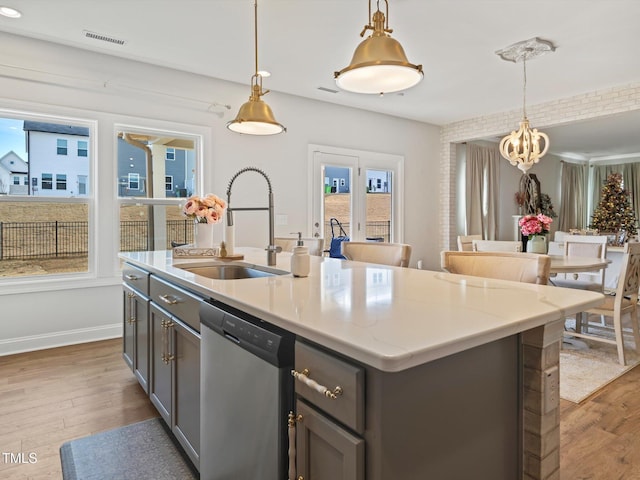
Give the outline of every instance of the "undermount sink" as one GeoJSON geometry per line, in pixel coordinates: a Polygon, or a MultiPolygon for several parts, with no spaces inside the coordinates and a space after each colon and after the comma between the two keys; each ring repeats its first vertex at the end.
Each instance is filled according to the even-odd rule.
{"type": "Polygon", "coordinates": [[[233,264],[191,264],[183,266],[173,265],[184,270],[207,278],[219,280],[230,280],[265,277],[277,275],[285,275],[290,272],[255,265],[233,264]]]}

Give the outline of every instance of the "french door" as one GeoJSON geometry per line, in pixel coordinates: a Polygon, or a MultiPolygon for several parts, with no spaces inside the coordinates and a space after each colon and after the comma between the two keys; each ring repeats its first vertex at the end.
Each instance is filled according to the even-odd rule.
{"type": "MultiPolygon", "coordinates": [[[[332,235],[329,219],[336,218],[353,241],[370,241],[403,242],[403,203],[401,194],[403,183],[403,156],[314,145],[309,145],[309,156],[311,164],[309,181],[312,194],[311,211],[309,217],[312,221],[311,233],[315,237],[323,237],[328,240],[332,235]]],[[[334,228],[334,233],[339,236],[339,231],[334,228]]]]}

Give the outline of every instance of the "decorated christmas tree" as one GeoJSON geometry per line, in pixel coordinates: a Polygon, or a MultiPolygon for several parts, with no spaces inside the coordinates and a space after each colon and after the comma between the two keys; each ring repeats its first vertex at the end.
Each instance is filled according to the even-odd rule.
{"type": "Polygon", "coordinates": [[[637,222],[635,213],[629,201],[629,194],[626,190],[622,188],[622,175],[619,173],[613,173],[608,176],[601,190],[601,199],[599,204],[592,215],[590,228],[596,229],[600,232],[616,232],[625,231],[628,236],[636,235],[637,231],[636,224],[637,222]]]}

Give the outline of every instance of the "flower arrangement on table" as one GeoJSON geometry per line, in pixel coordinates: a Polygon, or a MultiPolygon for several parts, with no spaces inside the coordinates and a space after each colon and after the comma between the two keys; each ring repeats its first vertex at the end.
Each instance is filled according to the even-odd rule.
{"type": "Polygon", "coordinates": [[[541,213],[536,215],[529,214],[521,218],[518,223],[520,227],[522,235],[529,236],[544,235],[550,232],[550,226],[553,221],[554,220],[550,217],[541,213]]]}
{"type": "Polygon", "coordinates": [[[203,197],[193,196],[188,198],[181,212],[186,216],[194,219],[196,223],[203,223],[214,224],[222,222],[224,212],[227,207],[226,202],[221,198],[213,194],[209,194],[203,197]]]}

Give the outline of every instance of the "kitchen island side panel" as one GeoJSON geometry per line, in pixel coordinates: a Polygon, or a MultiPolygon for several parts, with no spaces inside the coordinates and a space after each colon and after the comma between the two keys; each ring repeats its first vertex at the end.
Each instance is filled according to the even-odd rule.
{"type": "Polygon", "coordinates": [[[514,335],[401,372],[390,373],[368,368],[366,382],[366,479],[371,480],[388,480],[400,478],[404,480],[441,479],[454,480],[512,480],[521,478],[521,363],[518,335],[514,335]]]}

